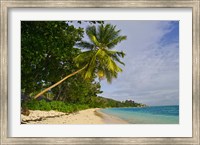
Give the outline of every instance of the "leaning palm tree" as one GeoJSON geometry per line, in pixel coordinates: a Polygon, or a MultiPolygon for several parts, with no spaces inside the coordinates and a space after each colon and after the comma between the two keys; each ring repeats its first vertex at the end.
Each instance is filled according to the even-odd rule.
{"type": "Polygon", "coordinates": [[[81,73],[84,79],[91,79],[96,75],[101,79],[106,78],[109,83],[113,80],[112,79],[117,77],[118,72],[122,72],[122,70],[117,64],[117,62],[124,65],[124,64],[120,59],[121,56],[123,58],[125,54],[121,50],[121,52],[113,50],[111,49],[113,48],[119,43],[124,40],[126,40],[126,36],[120,36],[120,30],[115,30],[116,28],[117,27],[110,24],[105,24],[107,25],[100,24],[97,29],[95,26],[90,26],[86,28],[86,33],[89,37],[89,41],[83,41],[77,44],[77,46],[90,50],[86,51],[85,51],[79,54],[74,60],[77,65],[80,69],[65,77],[61,80],[49,87],[45,89],[39,93],[34,97],[35,99],[51,89],[60,84],[68,78],[78,73],[81,73]]]}

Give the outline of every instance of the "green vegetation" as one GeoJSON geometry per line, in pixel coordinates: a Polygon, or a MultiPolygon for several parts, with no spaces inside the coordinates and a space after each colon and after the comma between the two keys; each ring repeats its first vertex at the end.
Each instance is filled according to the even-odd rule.
{"type": "Polygon", "coordinates": [[[22,21],[21,24],[21,92],[26,96],[30,96],[32,99],[23,99],[21,106],[30,109],[48,110],[51,109],[66,112],[71,112],[92,107],[121,107],[140,106],[136,103],[119,102],[114,100],[97,96],[102,93],[100,83],[97,78],[100,80],[106,78],[108,82],[111,82],[113,78],[117,77],[118,72],[122,72],[122,70],[117,64],[125,64],[119,59],[124,57],[125,53],[112,50],[117,44],[126,39],[126,36],[120,36],[120,30],[116,30],[116,27],[109,24],[104,25],[102,21],[78,21],[74,22],[70,21],[65,22],[63,21],[22,21]],[[73,25],[76,23],[84,23],[88,25],[86,32],[89,38],[89,41],[83,41],[84,29],[80,27],[78,28],[73,25]],[[42,95],[50,101],[38,101],[38,97],[42,95]],[[87,51],[83,51],[80,49],[88,49],[87,51]]]}
{"type": "Polygon", "coordinates": [[[57,101],[47,102],[44,100],[38,101],[34,99],[35,100],[30,100],[26,102],[23,103],[23,108],[27,108],[31,110],[42,110],[47,111],[54,110],[62,112],[70,113],[85,109],[89,108],[89,106],[85,104],[71,104],[60,101],[57,101]]]}
{"type": "Polygon", "coordinates": [[[88,107],[95,108],[102,108],[117,107],[140,107],[144,106],[143,104],[137,103],[131,100],[122,101],[121,103],[121,101],[117,101],[109,98],[99,97],[91,97],[90,102],[86,103],[90,106],[88,107]]]}
{"type": "Polygon", "coordinates": [[[122,41],[126,39],[126,36],[119,36],[120,30],[115,30],[116,26],[113,26],[109,24],[106,25],[100,24],[97,29],[96,26],[90,26],[86,28],[86,34],[88,35],[90,42],[85,41],[81,41],[78,45],[78,46],[89,49],[89,51],[85,51],[80,53],[77,57],[75,57],[74,61],[79,69],[68,75],[56,83],[45,89],[36,95],[34,98],[36,98],[65,81],[67,79],[77,74],[77,73],[81,73],[84,79],[87,80],[91,80],[95,77],[97,76],[100,78],[106,77],[107,81],[111,82],[112,78],[117,78],[118,72],[122,72],[121,68],[117,66],[116,62],[118,62],[122,64],[124,64],[121,60],[120,62],[120,57],[124,57],[125,53],[121,52],[109,50],[111,49],[115,46],[122,41]],[[97,75],[95,76],[96,73],[97,75]]]}
{"type": "Polygon", "coordinates": [[[84,104],[76,103],[69,103],[61,101],[45,101],[44,99],[39,101],[34,99],[29,100],[22,103],[22,107],[25,108],[32,110],[42,110],[47,111],[54,110],[63,112],[70,113],[85,109],[92,108],[100,108],[117,107],[140,107],[143,105],[134,102],[130,100],[129,101],[127,100],[124,102],[122,102],[106,98],[102,97],[91,97],[90,100],[84,104]]]}
{"type": "MultiPolygon", "coordinates": [[[[77,55],[81,53],[81,50],[75,47],[76,43],[81,41],[84,32],[83,28],[76,28],[69,22],[65,22],[43,21],[22,21],[21,24],[21,63],[21,90],[24,95],[33,97],[38,93],[63,78],[66,74],[70,74],[74,72],[78,69],[76,65],[73,60],[77,55]]],[[[68,102],[72,103],[81,101],[86,99],[91,96],[96,95],[100,92],[100,87],[99,82],[94,81],[95,77],[90,80],[84,80],[80,74],[78,74],[75,76],[70,78],[58,86],[44,94],[45,97],[52,100],[68,102]]]]}

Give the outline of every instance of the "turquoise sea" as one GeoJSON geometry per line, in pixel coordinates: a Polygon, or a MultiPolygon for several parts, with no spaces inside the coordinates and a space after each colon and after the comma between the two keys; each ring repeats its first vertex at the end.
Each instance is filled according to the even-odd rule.
{"type": "Polygon", "coordinates": [[[175,106],[155,106],[136,108],[137,107],[131,108],[113,108],[101,109],[100,111],[109,115],[111,115],[122,119],[132,124],[178,124],[179,122],[179,106],[177,105],[175,106]]]}

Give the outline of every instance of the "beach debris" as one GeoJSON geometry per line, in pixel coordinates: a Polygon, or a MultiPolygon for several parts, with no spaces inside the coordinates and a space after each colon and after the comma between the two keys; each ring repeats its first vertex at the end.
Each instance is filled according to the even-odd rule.
{"type": "Polygon", "coordinates": [[[24,116],[29,116],[30,112],[28,109],[29,108],[22,108],[21,110],[21,114],[26,115],[24,116]]]}
{"type": "Polygon", "coordinates": [[[48,118],[61,117],[59,116],[67,115],[67,113],[55,111],[51,110],[52,111],[47,111],[33,110],[29,110],[29,115],[27,116],[23,114],[21,114],[21,123],[24,124],[25,124],[30,121],[40,121],[45,119],[48,118]]]}

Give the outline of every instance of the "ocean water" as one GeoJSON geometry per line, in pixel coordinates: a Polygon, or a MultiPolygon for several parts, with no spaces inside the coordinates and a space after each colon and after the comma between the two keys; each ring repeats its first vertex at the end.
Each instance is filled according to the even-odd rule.
{"type": "Polygon", "coordinates": [[[179,106],[149,106],[151,107],[146,107],[138,108],[134,107],[130,108],[113,108],[101,109],[100,111],[109,115],[111,115],[122,119],[132,124],[179,124],[179,106]]]}

